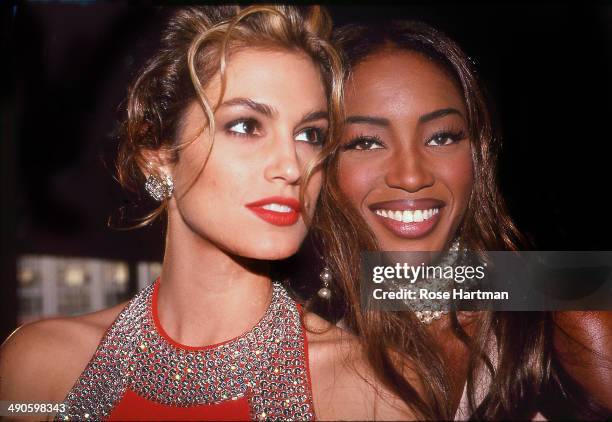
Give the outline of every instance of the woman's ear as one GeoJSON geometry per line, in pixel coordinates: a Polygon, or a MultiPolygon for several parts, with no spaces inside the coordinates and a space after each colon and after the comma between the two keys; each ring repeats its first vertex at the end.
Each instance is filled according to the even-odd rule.
{"type": "Polygon", "coordinates": [[[144,150],[141,154],[142,161],[139,165],[140,170],[145,178],[144,189],[157,201],[162,202],[171,198],[174,191],[174,182],[172,172],[173,167],[171,164],[169,153],[167,149],[161,148],[157,150],[144,150]]]}
{"type": "Polygon", "coordinates": [[[160,148],[156,150],[146,149],[141,151],[138,161],[138,166],[145,179],[151,176],[173,176],[173,167],[172,152],[165,148],[160,148]]]}

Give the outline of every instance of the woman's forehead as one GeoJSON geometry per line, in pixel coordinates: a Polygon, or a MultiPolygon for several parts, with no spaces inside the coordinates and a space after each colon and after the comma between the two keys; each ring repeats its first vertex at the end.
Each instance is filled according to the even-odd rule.
{"type": "Polygon", "coordinates": [[[442,108],[450,107],[465,110],[464,101],[455,83],[439,65],[421,54],[402,50],[389,50],[371,55],[355,66],[346,87],[346,108],[348,114],[358,114],[375,112],[379,114],[399,115],[415,113],[423,113],[442,108]]]}
{"type": "MultiPolygon", "coordinates": [[[[287,111],[295,111],[302,112],[306,109],[326,107],[327,102],[325,90],[320,72],[311,59],[305,53],[284,50],[256,49],[240,49],[230,56],[226,66],[224,101],[233,98],[249,98],[259,103],[274,105],[280,112],[287,111]]],[[[215,100],[219,97],[221,82],[221,76],[217,73],[206,89],[208,97],[215,100]]]]}

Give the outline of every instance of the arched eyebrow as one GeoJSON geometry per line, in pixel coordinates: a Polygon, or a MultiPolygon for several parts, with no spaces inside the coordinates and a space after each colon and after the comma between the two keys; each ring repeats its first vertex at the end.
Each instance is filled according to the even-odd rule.
{"type": "MultiPolygon", "coordinates": [[[[248,98],[240,97],[235,98],[223,102],[219,107],[223,107],[240,106],[248,108],[256,112],[264,115],[270,118],[274,118],[278,117],[278,111],[272,106],[264,103],[260,103],[248,98]]],[[[305,114],[300,121],[300,124],[306,123],[321,119],[329,120],[328,112],[323,110],[315,111],[305,114]]]]}
{"type": "Polygon", "coordinates": [[[322,119],[327,120],[329,120],[329,116],[328,112],[323,110],[318,110],[320,111],[315,111],[305,114],[301,119],[299,124],[302,124],[311,122],[322,119]]]}
{"type": "Polygon", "coordinates": [[[448,115],[455,114],[460,115],[458,116],[464,117],[462,113],[458,110],[454,108],[445,108],[441,109],[422,115],[419,119],[419,123],[425,123],[448,115]]]}
{"type": "Polygon", "coordinates": [[[390,126],[390,122],[388,119],[379,117],[359,115],[354,115],[346,118],[344,123],[351,124],[351,123],[358,124],[367,124],[379,126],[390,126]]]}
{"type": "Polygon", "coordinates": [[[278,112],[273,106],[266,104],[257,102],[251,99],[242,97],[236,97],[223,102],[219,107],[240,106],[246,107],[256,112],[264,115],[271,118],[278,116],[278,112]]]}

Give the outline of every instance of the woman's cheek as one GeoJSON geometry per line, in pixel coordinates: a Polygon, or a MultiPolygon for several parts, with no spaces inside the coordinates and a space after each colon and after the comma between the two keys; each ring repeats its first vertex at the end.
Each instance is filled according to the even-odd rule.
{"type": "Polygon", "coordinates": [[[462,194],[462,201],[464,208],[468,208],[467,207],[473,186],[474,182],[473,168],[473,164],[471,154],[467,154],[469,155],[463,157],[457,167],[457,180],[460,181],[461,186],[460,187],[462,194]]]}
{"type": "Polygon", "coordinates": [[[309,180],[307,185],[306,190],[305,206],[309,216],[311,217],[314,215],[315,209],[318,199],[323,182],[323,170],[318,170],[312,174],[309,180]]]}
{"type": "Polygon", "coordinates": [[[339,163],[338,174],[338,184],[341,190],[356,208],[362,201],[368,186],[370,183],[368,179],[368,172],[358,168],[357,163],[353,163],[348,160],[343,160],[341,159],[339,163]]]}
{"type": "Polygon", "coordinates": [[[438,174],[441,179],[448,187],[454,200],[457,204],[458,213],[457,218],[463,216],[467,208],[474,181],[472,160],[468,150],[454,159],[446,161],[445,163],[439,163],[437,167],[439,169],[438,174]]]}

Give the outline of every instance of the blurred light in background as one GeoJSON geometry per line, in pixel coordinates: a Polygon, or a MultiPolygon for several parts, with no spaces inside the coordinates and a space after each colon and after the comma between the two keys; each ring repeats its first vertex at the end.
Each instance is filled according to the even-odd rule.
{"type": "MultiPolygon", "coordinates": [[[[129,299],[130,274],[129,263],[122,261],[116,261],[93,258],[80,258],[39,255],[24,255],[19,258],[17,264],[19,311],[18,320],[20,324],[43,318],[81,314],[96,311],[110,307],[129,299]]],[[[144,288],[158,277],[161,271],[161,264],[157,262],[137,262],[136,267],[136,285],[138,289],[144,288]]]]}

